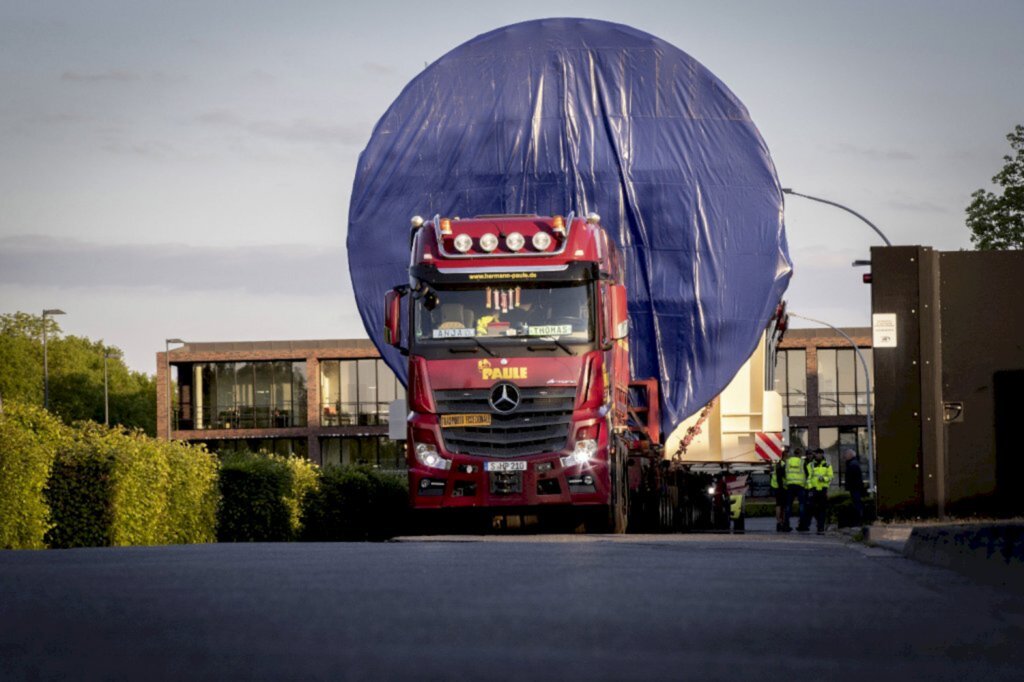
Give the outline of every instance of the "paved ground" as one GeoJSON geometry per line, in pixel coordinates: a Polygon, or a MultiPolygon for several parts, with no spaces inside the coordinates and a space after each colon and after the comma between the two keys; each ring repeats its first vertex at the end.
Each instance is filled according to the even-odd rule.
{"type": "Polygon", "coordinates": [[[5,679],[627,679],[874,679],[1021,679],[1024,660],[1024,597],[975,584],[952,572],[920,565],[887,551],[849,544],[842,538],[750,533],[742,536],[534,536],[432,538],[382,544],[225,545],[0,553],[0,678],[5,679]]]}

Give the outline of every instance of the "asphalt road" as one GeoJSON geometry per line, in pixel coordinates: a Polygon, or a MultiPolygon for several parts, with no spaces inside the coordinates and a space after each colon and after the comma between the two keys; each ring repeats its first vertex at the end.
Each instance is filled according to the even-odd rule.
{"type": "Polygon", "coordinates": [[[271,544],[0,552],[0,679],[464,679],[700,679],[704,680],[937,679],[1021,680],[1024,674],[1024,598],[884,551],[850,544],[841,538],[749,533],[743,536],[559,536],[419,539],[381,544],[271,544]]]}

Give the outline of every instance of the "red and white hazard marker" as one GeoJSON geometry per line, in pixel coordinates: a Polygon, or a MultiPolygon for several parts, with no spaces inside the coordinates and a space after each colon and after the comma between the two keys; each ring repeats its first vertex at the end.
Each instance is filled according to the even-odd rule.
{"type": "Polygon", "coordinates": [[[759,432],[755,434],[755,453],[766,462],[771,462],[780,460],[784,451],[783,436],[781,432],[759,432]]]}

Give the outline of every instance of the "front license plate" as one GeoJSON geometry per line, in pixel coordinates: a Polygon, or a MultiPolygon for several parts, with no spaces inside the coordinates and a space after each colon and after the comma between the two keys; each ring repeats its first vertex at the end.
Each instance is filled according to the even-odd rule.
{"type": "Polygon", "coordinates": [[[443,427],[461,427],[484,426],[490,426],[492,422],[490,414],[452,414],[448,415],[441,415],[439,424],[443,427]]]}
{"type": "Polygon", "coordinates": [[[485,471],[492,472],[511,472],[526,471],[527,467],[527,462],[523,461],[491,461],[484,464],[485,471]]]}

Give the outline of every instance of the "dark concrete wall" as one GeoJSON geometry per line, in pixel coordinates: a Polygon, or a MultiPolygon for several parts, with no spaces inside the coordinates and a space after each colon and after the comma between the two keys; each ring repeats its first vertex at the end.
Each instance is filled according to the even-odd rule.
{"type": "MultiPolygon", "coordinates": [[[[949,496],[953,505],[969,503],[972,510],[985,511],[988,506],[1004,507],[1015,502],[1006,487],[1021,488],[1020,464],[1024,451],[1024,412],[1020,412],[1022,383],[1020,377],[1024,369],[1024,252],[965,251],[941,253],[942,375],[944,401],[963,402],[962,421],[948,423],[947,434],[949,496]]],[[[1024,512],[1024,506],[1018,501],[1017,512],[1024,512]]]]}
{"type": "Polygon", "coordinates": [[[936,252],[928,247],[878,247],[872,249],[872,312],[897,314],[898,346],[892,349],[875,348],[876,409],[875,414],[880,512],[887,515],[932,514],[937,512],[1018,514],[1024,512],[1024,496],[1017,495],[1024,471],[1024,252],[936,252]],[[943,409],[950,403],[963,404],[962,412],[943,409]]]}
{"type": "Polygon", "coordinates": [[[897,348],[873,348],[875,387],[874,421],[876,445],[878,504],[879,511],[888,515],[919,514],[924,504],[921,466],[922,461],[920,344],[918,273],[922,250],[918,247],[872,248],[872,313],[895,313],[897,317],[897,348]]]}

